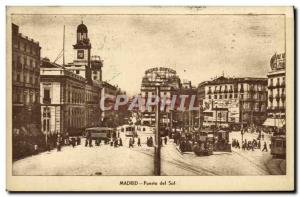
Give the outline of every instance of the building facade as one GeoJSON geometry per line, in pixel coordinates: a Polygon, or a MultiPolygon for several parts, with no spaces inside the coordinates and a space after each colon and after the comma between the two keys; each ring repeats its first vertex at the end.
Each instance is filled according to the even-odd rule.
{"type": "Polygon", "coordinates": [[[41,112],[42,132],[46,135],[61,133],[75,133],[86,126],[85,118],[86,106],[85,107],[86,100],[85,96],[86,94],[85,90],[86,80],[82,77],[71,72],[65,69],[64,67],[54,63],[52,63],[47,59],[43,58],[41,66],[41,81],[40,86],[41,92],[41,96],[40,100],[41,104],[41,112]]]}
{"type": "Polygon", "coordinates": [[[40,54],[41,48],[38,42],[23,35],[19,31],[19,26],[12,24],[12,100],[13,132],[21,132],[29,134],[35,134],[40,132],[40,65],[40,54]]]}
{"type": "Polygon", "coordinates": [[[78,25],[76,33],[77,37],[76,45],[73,45],[75,56],[73,62],[66,65],[60,65],[53,63],[51,63],[49,59],[43,59],[41,73],[41,100],[42,106],[41,110],[42,116],[42,131],[45,133],[59,133],[78,134],[82,132],[84,128],[97,126],[101,126],[101,113],[100,104],[102,81],[102,72],[103,62],[99,56],[91,56],[91,44],[88,35],[88,28],[82,23],[78,25]]]}
{"type": "Polygon", "coordinates": [[[201,125],[206,126],[236,127],[243,126],[260,125],[266,120],[267,100],[267,78],[229,78],[222,76],[213,80],[200,83],[198,87],[198,96],[201,101],[203,110],[201,114],[203,117],[201,125]]]}
{"type": "Polygon", "coordinates": [[[271,70],[269,71],[267,75],[268,79],[268,108],[267,110],[268,114],[268,118],[263,125],[275,128],[281,128],[285,126],[285,122],[286,114],[285,115],[286,107],[286,93],[285,76],[286,60],[285,53],[280,53],[282,54],[274,54],[271,59],[270,62],[270,66],[271,70]]]}
{"type": "MultiPolygon", "coordinates": [[[[161,67],[155,67],[145,71],[145,74],[142,80],[141,89],[141,96],[146,102],[148,98],[156,95],[156,85],[160,85],[160,97],[164,97],[167,99],[171,99],[173,95],[177,95],[181,87],[181,83],[180,79],[175,70],[169,68],[161,67]]],[[[150,106],[142,112],[141,117],[141,125],[155,125],[155,106],[150,106]]],[[[166,110],[162,111],[161,116],[162,123],[166,125],[170,124],[171,115],[167,108],[166,110]]]]}

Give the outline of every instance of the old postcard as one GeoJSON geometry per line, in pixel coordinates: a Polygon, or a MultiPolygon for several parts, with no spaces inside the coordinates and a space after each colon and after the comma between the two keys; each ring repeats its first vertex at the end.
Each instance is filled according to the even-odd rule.
{"type": "Polygon", "coordinates": [[[7,190],[12,191],[294,191],[294,18],[293,7],[195,7],[7,7],[7,132],[7,190]]]}

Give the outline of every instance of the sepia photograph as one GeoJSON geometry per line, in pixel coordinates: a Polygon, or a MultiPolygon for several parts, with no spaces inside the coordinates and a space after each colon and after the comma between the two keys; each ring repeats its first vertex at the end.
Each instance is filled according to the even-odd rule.
{"type": "Polygon", "coordinates": [[[113,188],[123,191],[146,190],[197,190],[204,191],[233,190],[237,191],[256,190],[292,190],[294,171],[294,94],[293,7],[207,7],[203,6],[179,7],[11,7],[7,8],[7,129],[7,179],[12,190],[27,190],[23,181],[38,182],[45,185],[30,190],[59,190],[101,191],[113,188]],[[51,180],[63,180],[72,179],[77,185],[83,180],[90,180],[95,177],[94,186],[73,186],[45,184],[51,180]],[[240,179],[246,184],[251,181],[248,190],[233,184],[240,179]],[[207,183],[216,181],[223,185],[219,189],[207,183]],[[111,186],[98,187],[102,179],[111,186]],[[262,183],[256,187],[256,179],[262,183]],[[198,177],[202,186],[197,186],[198,177]],[[227,180],[233,180],[232,185],[227,180]]]}

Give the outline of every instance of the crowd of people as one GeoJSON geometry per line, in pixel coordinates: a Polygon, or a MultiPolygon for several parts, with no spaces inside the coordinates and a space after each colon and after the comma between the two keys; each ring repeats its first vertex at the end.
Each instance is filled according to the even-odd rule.
{"type": "Polygon", "coordinates": [[[243,140],[242,144],[241,146],[239,140],[235,139],[232,139],[232,144],[231,144],[233,148],[237,148],[238,149],[242,148],[242,150],[250,150],[254,151],[254,149],[257,149],[268,152],[268,149],[267,144],[268,143],[264,142],[262,150],[261,147],[261,141],[256,139],[250,140],[246,140],[248,139],[243,140]]]}

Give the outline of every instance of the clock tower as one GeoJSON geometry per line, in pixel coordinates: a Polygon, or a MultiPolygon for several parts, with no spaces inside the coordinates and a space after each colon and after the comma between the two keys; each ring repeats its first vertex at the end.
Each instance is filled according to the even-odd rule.
{"type": "Polygon", "coordinates": [[[77,41],[75,45],[73,45],[73,46],[75,53],[74,61],[73,63],[76,69],[74,70],[76,74],[78,74],[87,79],[91,79],[91,45],[90,41],[88,37],[88,30],[86,26],[82,23],[78,25],[77,30],[77,41]]]}

